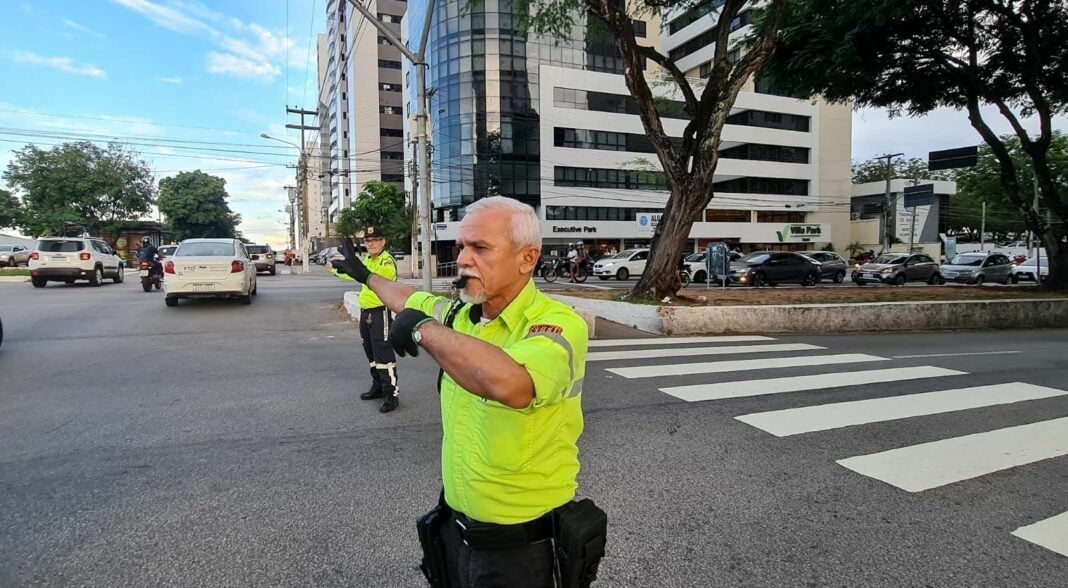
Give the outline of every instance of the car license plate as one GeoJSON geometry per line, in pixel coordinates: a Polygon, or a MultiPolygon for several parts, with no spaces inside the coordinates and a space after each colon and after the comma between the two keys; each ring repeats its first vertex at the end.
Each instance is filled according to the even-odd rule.
{"type": "Polygon", "coordinates": [[[150,270],[140,270],[139,272],[139,276],[142,277],[148,277],[150,272],[148,271],[150,270]]]}
{"type": "Polygon", "coordinates": [[[877,276],[876,274],[870,273],[865,273],[867,274],[862,274],[862,277],[869,278],[876,278],[877,276]]]}
{"type": "Polygon", "coordinates": [[[193,290],[200,292],[210,291],[214,291],[216,285],[212,284],[193,284],[193,290]]]}

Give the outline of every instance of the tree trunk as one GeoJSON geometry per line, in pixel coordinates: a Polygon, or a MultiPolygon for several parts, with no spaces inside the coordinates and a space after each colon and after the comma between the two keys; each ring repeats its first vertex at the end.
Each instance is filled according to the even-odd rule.
{"type": "Polygon", "coordinates": [[[1063,292],[1068,291],[1068,249],[1062,241],[1058,241],[1052,229],[1041,239],[1048,258],[1041,260],[1049,265],[1049,276],[1041,283],[1045,289],[1063,292]]]}
{"type": "Polygon", "coordinates": [[[632,290],[632,295],[640,297],[647,296],[659,300],[676,295],[681,286],[681,282],[677,270],[689,236],[695,216],[706,207],[711,198],[711,189],[699,186],[682,193],[672,193],[654,233],[651,245],[649,259],[643,272],[632,290]]]}

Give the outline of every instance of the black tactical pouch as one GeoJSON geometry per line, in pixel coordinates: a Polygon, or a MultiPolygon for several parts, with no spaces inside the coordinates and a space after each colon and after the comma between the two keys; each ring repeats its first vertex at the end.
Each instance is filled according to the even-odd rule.
{"type": "Polygon", "coordinates": [[[599,563],[605,552],[607,529],[607,514],[589,499],[583,499],[578,501],[570,502],[555,510],[557,560],[560,567],[561,580],[563,588],[588,588],[596,578],[599,563]]]}
{"type": "Polygon", "coordinates": [[[419,566],[431,587],[442,588],[448,586],[445,550],[442,535],[442,529],[450,517],[451,510],[441,497],[437,506],[427,513],[418,518],[416,523],[419,541],[423,552],[423,558],[419,566]]]}

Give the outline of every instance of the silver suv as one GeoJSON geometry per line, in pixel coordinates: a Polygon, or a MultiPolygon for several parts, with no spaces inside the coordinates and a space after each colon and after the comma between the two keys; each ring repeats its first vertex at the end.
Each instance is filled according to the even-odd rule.
{"type": "Polygon", "coordinates": [[[0,244],[0,267],[6,266],[15,267],[21,264],[28,265],[31,252],[29,249],[20,245],[0,244]]]}
{"type": "Polygon", "coordinates": [[[1008,284],[1015,282],[1014,272],[1015,266],[1008,256],[999,252],[987,252],[979,251],[975,252],[957,254],[949,263],[942,266],[942,274],[946,281],[961,282],[980,285],[986,282],[994,282],[1008,284]]]}
{"type": "Polygon", "coordinates": [[[273,250],[267,245],[246,244],[245,247],[251,259],[256,267],[256,272],[268,272],[272,276],[276,274],[276,270],[273,250]]]}
{"type": "Polygon", "coordinates": [[[121,283],[124,278],[123,261],[111,246],[101,239],[92,237],[48,237],[37,240],[36,249],[30,256],[29,266],[33,287],[44,288],[48,281],[62,281],[69,284],[77,280],[88,280],[91,285],[100,286],[105,278],[110,278],[116,283],[121,283]]]}
{"type": "Polygon", "coordinates": [[[927,254],[889,253],[884,253],[871,262],[860,267],[853,275],[853,282],[860,287],[867,283],[884,283],[902,285],[910,281],[924,281],[930,284],[940,284],[944,281],[938,264],[927,254]]]}

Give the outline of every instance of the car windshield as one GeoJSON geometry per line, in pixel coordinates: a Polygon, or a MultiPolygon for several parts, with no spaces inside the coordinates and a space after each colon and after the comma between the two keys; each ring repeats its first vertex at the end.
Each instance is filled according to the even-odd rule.
{"type": "Polygon", "coordinates": [[[876,264],[896,265],[903,264],[907,260],[907,256],[879,256],[872,262],[876,264]]]}
{"type": "Polygon", "coordinates": [[[626,250],[621,252],[616,255],[611,257],[611,259],[627,259],[634,254],[638,250],[626,250]]]}
{"type": "Polygon", "coordinates": [[[265,246],[251,245],[246,245],[246,248],[249,254],[264,254],[269,252],[269,248],[265,246]]]}
{"type": "Polygon", "coordinates": [[[0,245],[0,252],[4,252],[11,251],[13,250],[13,246],[11,245],[0,245]]]}
{"type": "Polygon", "coordinates": [[[970,266],[980,266],[986,258],[986,256],[978,255],[980,256],[972,255],[956,255],[951,262],[952,265],[970,266]]]}
{"type": "Polygon", "coordinates": [[[37,242],[37,250],[41,252],[51,252],[55,253],[68,252],[75,252],[84,250],[82,241],[66,240],[41,240],[37,242]]]}
{"type": "Polygon", "coordinates": [[[236,253],[232,242],[195,242],[193,243],[182,243],[174,253],[176,257],[180,256],[215,257],[233,257],[236,253]]]}
{"type": "Polygon", "coordinates": [[[695,253],[688,256],[684,259],[688,262],[699,262],[705,259],[706,254],[704,251],[699,253],[695,253]]]}
{"type": "Polygon", "coordinates": [[[158,253],[165,255],[172,255],[177,248],[177,246],[166,246],[158,248],[158,253]]]}
{"type": "Polygon", "coordinates": [[[756,264],[764,263],[770,256],[770,254],[763,252],[754,252],[745,256],[741,261],[745,263],[749,263],[756,264]]]}

